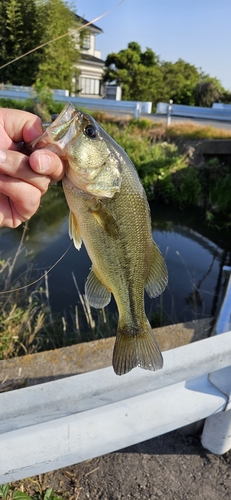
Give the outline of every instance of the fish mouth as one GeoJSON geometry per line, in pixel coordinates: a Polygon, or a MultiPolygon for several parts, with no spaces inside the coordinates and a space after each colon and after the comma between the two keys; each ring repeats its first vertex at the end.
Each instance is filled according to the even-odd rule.
{"type": "Polygon", "coordinates": [[[65,132],[74,120],[77,124],[78,122],[78,127],[76,128],[80,128],[81,125],[83,120],[83,113],[72,105],[69,101],[65,106],[62,111],[52,123],[48,128],[51,130],[57,129],[56,134],[57,132],[57,135],[62,133],[62,128],[64,132],[65,132]]]}
{"type": "Polygon", "coordinates": [[[44,133],[34,140],[26,145],[28,150],[32,151],[43,148],[50,149],[61,157],[62,157],[62,152],[67,144],[74,138],[72,137],[77,137],[81,131],[81,128],[83,120],[83,113],[79,110],[74,107],[71,103],[66,103],[62,111],[52,123],[47,128],[44,133]]]}

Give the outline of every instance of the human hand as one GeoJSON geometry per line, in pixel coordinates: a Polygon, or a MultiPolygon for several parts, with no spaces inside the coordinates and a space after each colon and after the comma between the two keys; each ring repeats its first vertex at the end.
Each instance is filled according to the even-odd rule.
{"type": "Polygon", "coordinates": [[[23,147],[23,143],[32,141],[36,138],[43,132],[41,120],[35,115],[20,110],[0,108],[0,227],[7,227],[14,228],[29,219],[37,210],[40,204],[41,197],[47,190],[51,180],[56,181],[60,180],[64,174],[64,167],[62,162],[59,157],[49,150],[38,150],[33,152],[30,157],[23,147]]]}

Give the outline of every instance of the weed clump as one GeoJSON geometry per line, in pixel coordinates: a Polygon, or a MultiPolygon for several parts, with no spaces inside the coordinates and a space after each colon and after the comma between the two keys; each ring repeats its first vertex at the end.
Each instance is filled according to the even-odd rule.
{"type": "Polygon", "coordinates": [[[27,224],[25,224],[20,243],[13,259],[0,260],[0,275],[2,275],[2,286],[0,292],[0,304],[1,308],[0,319],[0,360],[24,354],[36,352],[44,345],[48,330],[49,322],[48,307],[46,301],[46,293],[40,286],[34,287],[28,294],[28,283],[30,279],[30,266],[27,270],[22,278],[18,279],[14,282],[12,278],[15,265],[18,257],[22,250],[27,228],[27,224]]]}

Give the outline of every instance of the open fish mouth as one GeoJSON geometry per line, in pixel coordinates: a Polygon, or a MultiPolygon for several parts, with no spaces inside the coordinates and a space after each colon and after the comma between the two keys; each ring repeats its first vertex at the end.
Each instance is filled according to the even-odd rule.
{"type": "Polygon", "coordinates": [[[38,149],[46,148],[51,150],[57,154],[62,158],[62,152],[70,141],[77,137],[81,133],[84,114],[79,110],[74,107],[71,103],[67,103],[62,111],[47,128],[42,135],[37,138],[26,145],[28,150],[32,151],[38,149]]]}

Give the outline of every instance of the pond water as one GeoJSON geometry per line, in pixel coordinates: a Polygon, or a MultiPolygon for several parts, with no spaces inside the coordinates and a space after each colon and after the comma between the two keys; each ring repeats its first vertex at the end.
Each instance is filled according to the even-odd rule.
{"type": "MultiPolygon", "coordinates": [[[[182,211],[152,203],[151,209],[153,232],[153,237],[165,258],[169,274],[169,284],[160,298],[150,300],[146,295],[146,312],[153,325],[175,323],[213,316],[218,312],[224,291],[225,279],[221,273],[222,265],[229,264],[230,256],[230,250],[228,236],[224,239],[218,230],[208,230],[203,224],[200,213],[182,211]]],[[[60,186],[53,186],[49,195],[36,215],[30,222],[24,247],[24,251],[20,254],[15,267],[15,277],[21,274],[29,263],[33,264],[33,272],[31,278],[40,276],[54,264],[68,248],[70,244],[68,233],[68,211],[60,186]]],[[[72,244],[67,253],[49,273],[49,287],[50,301],[53,312],[68,312],[71,306],[80,305],[80,301],[73,281],[72,272],[74,274],[82,294],[84,290],[84,284],[88,275],[91,264],[83,245],[79,253],[72,244]]],[[[0,232],[0,240],[1,258],[13,257],[18,246],[22,231],[21,227],[15,230],[3,228],[0,232]]],[[[113,300],[108,307],[112,311],[117,310],[113,300]]]]}

